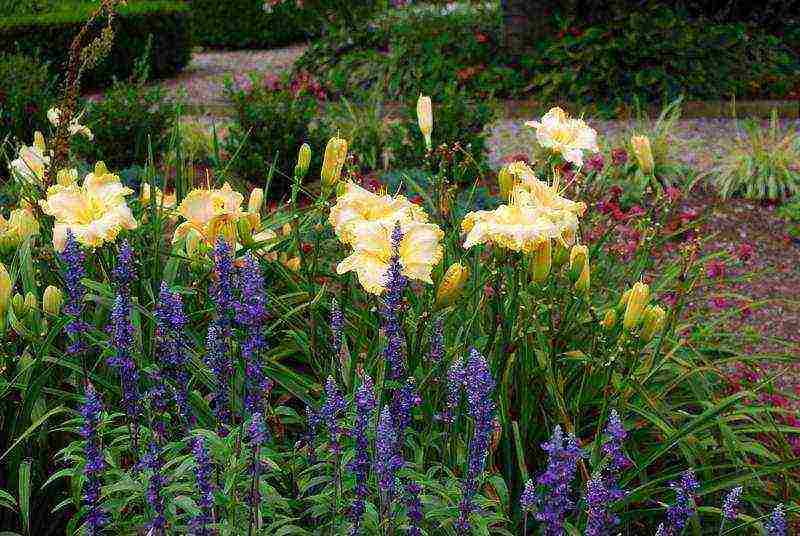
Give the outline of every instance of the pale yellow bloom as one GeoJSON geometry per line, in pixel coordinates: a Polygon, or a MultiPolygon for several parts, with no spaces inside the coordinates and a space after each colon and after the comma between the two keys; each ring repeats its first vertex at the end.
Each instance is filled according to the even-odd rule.
{"type": "Polygon", "coordinates": [[[23,146],[19,149],[18,158],[14,160],[10,163],[10,168],[13,173],[17,174],[20,179],[32,184],[42,184],[46,172],[46,168],[50,165],[50,157],[47,152],[43,135],[37,131],[34,135],[34,143],[30,146],[23,146]]]}
{"type": "Polygon", "coordinates": [[[77,169],[73,168],[66,168],[58,171],[57,173],[56,180],[57,184],[64,186],[70,186],[78,181],[78,173],[77,169]]]}
{"type": "Polygon", "coordinates": [[[404,196],[378,195],[360,187],[351,182],[347,182],[344,194],[338,197],[336,204],[332,208],[328,219],[338,237],[345,245],[353,242],[352,228],[361,223],[383,224],[391,228],[397,220],[403,223],[415,221],[420,222],[428,222],[428,217],[423,209],[407,200],[404,196]]]}
{"type": "Polygon", "coordinates": [[[221,235],[227,240],[235,240],[236,232],[236,223],[243,214],[241,207],[244,198],[240,193],[233,190],[227,182],[219,189],[195,189],[190,192],[178,207],[177,212],[187,220],[176,228],[173,238],[173,244],[185,237],[190,229],[194,229],[200,233],[209,244],[213,244],[214,240],[221,235]]]}
{"type": "Polygon", "coordinates": [[[93,173],[87,175],[81,187],[75,184],[69,186],[53,185],[48,190],[46,200],[40,201],[42,211],[56,219],[53,231],[53,243],[56,251],[62,251],[65,245],[68,229],[78,242],[89,247],[97,247],[108,241],[114,241],[122,229],[135,230],[137,224],[124,197],[134,192],[121,184],[119,176],[109,173],[103,162],[98,162],[93,173]]]}
{"type": "Polygon", "coordinates": [[[431,98],[427,96],[420,95],[417,104],[417,115],[419,127],[425,140],[426,146],[430,151],[432,146],[432,142],[431,138],[433,126],[433,118],[431,98]]]}
{"type": "MultiPolygon", "coordinates": [[[[79,124],[80,118],[82,114],[80,114],[69,122],[69,132],[72,136],[79,134],[91,141],[94,137],[90,129],[83,125],[79,124]]],[[[51,108],[47,113],[48,120],[55,126],[58,127],[61,122],[61,111],[57,108],[51,108]]]]}
{"type": "Polygon", "coordinates": [[[477,244],[490,243],[519,252],[531,253],[538,249],[546,240],[557,239],[566,242],[573,241],[578,223],[576,212],[569,210],[556,210],[540,203],[536,196],[521,185],[517,185],[512,194],[512,201],[507,205],[503,205],[492,211],[479,211],[468,213],[462,222],[462,231],[468,233],[463,247],[467,249],[477,244]]]}
{"type": "Polygon", "coordinates": [[[568,117],[566,113],[559,107],[554,107],[544,115],[540,121],[529,121],[524,124],[536,130],[537,140],[541,146],[561,155],[567,161],[580,167],[583,163],[583,151],[599,151],[597,143],[597,133],[582,120],[568,117]]]}
{"type": "MultiPolygon", "coordinates": [[[[386,276],[392,254],[391,237],[394,225],[367,221],[356,224],[352,229],[354,252],[337,265],[337,273],[343,274],[354,270],[364,290],[373,294],[380,294],[385,290],[386,276]]],[[[412,280],[417,280],[432,284],[431,273],[434,267],[443,259],[443,249],[441,243],[444,233],[437,225],[412,221],[401,222],[403,237],[398,249],[404,276],[412,280]]]]}

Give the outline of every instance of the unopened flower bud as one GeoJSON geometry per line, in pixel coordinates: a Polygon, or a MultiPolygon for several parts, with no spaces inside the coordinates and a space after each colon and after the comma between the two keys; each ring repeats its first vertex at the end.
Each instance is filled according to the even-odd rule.
{"type": "Polygon", "coordinates": [[[338,137],[334,137],[329,140],[326,146],[321,174],[321,180],[323,187],[330,188],[338,182],[346,159],[348,147],[348,141],[338,137]]]}
{"type": "Polygon", "coordinates": [[[631,139],[631,144],[639,166],[644,174],[649,175],[653,173],[654,167],[654,163],[650,140],[647,136],[633,136],[631,139]]]}
{"type": "Polygon", "coordinates": [[[303,143],[298,152],[297,163],[295,169],[295,176],[300,179],[303,179],[307,175],[310,165],[312,155],[310,146],[306,143],[303,143]]]}
{"type": "Polygon", "coordinates": [[[547,280],[552,264],[552,249],[551,240],[547,239],[536,247],[533,253],[532,264],[533,280],[537,283],[542,283],[547,280]]]}
{"type": "Polygon", "coordinates": [[[445,307],[455,303],[461,295],[470,275],[469,268],[459,263],[454,263],[448,269],[444,275],[437,291],[435,303],[436,308],[445,307]]]}
{"type": "Polygon", "coordinates": [[[516,181],[516,178],[509,168],[509,165],[505,165],[498,173],[498,182],[501,198],[504,200],[508,200],[510,196],[516,181]]]}
{"type": "Polygon", "coordinates": [[[44,312],[52,316],[57,316],[60,312],[63,302],[63,292],[57,287],[50,285],[44,290],[42,304],[44,312]]]}
{"type": "Polygon", "coordinates": [[[25,301],[25,299],[20,293],[16,293],[13,297],[11,301],[11,305],[14,312],[17,318],[21,318],[25,317],[28,311],[25,301]]]}
{"type": "Polygon", "coordinates": [[[604,314],[604,316],[600,323],[605,330],[611,330],[615,326],[617,318],[617,314],[615,309],[608,309],[604,314]]]}
{"type": "Polygon", "coordinates": [[[248,212],[252,214],[259,214],[262,208],[264,196],[264,191],[260,188],[254,188],[251,192],[249,197],[248,204],[248,212]]]}
{"type": "Polygon", "coordinates": [[[287,236],[291,235],[292,231],[292,226],[291,224],[287,222],[282,226],[281,231],[283,236],[287,236]]]}
{"type": "Polygon", "coordinates": [[[12,282],[9,274],[4,264],[0,262],[0,315],[4,314],[8,309],[9,303],[11,298],[12,286],[12,282]]]}
{"type": "Polygon", "coordinates": [[[417,115],[419,127],[425,140],[426,147],[429,151],[432,147],[432,140],[431,138],[433,126],[433,117],[431,100],[429,96],[420,95],[417,104],[417,115]]]}
{"type": "Polygon", "coordinates": [[[251,221],[248,217],[241,217],[237,222],[237,232],[239,240],[242,244],[247,246],[251,244],[253,240],[253,229],[251,221]]]}
{"type": "Polygon", "coordinates": [[[556,242],[553,248],[552,257],[552,263],[554,268],[559,268],[565,264],[569,259],[570,251],[560,240],[556,240],[556,242]]]}
{"type": "Polygon", "coordinates": [[[283,262],[286,268],[293,272],[299,271],[301,263],[301,260],[299,256],[295,256],[283,262]]]}
{"type": "Polygon", "coordinates": [[[10,216],[9,223],[16,233],[17,237],[21,242],[31,237],[39,234],[39,223],[35,217],[31,209],[27,208],[19,208],[12,211],[10,216]]]}
{"type": "Polygon", "coordinates": [[[569,272],[571,281],[575,282],[581,277],[585,265],[588,264],[588,247],[584,245],[579,245],[577,244],[572,246],[569,257],[569,272]]]}
{"type": "Polygon", "coordinates": [[[32,291],[28,291],[25,296],[24,301],[27,311],[32,311],[38,309],[38,299],[36,295],[32,291]]]}
{"type": "Polygon", "coordinates": [[[646,308],[643,316],[642,327],[640,333],[641,339],[645,342],[649,342],[663,328],[666,316],[666,314],[663,308],[657,305],[651,305],[646,308]]]}
{"type": "Polygon", "coordinates": [[[642,319],[645,308],[649,300],[649,286],[641,282],[636,282],[632,288],[626,306],[623,322],[623,326],[626,330],[630,330],[638,326],[642,319]]]}

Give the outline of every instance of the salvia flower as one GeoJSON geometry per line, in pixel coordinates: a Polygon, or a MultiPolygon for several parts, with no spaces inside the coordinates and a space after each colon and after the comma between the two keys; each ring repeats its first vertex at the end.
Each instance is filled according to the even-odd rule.
{"type": "Polygon", "coordinates": [[[212,521],[211,511],[214,504],[213,494],[214,486],[212,482],[212,474],[213,468],[211,464],[205,442],[202,437],[196,437],[192,443],[192,451],[196,465],[195,472],[197,487],[199,498],[197,505],[200,511],[190,522],[191,536],[210,536],[210,532],[208,526],[212,521]]]}
{"type": "Polygon", "coordinates": [[[743,486],[737,486],[730,491],[726,496],[724,500],[722,509],[724,517],[727,520],[732,521],[736,519],[738,515],[737,511],[743,489],[743,486]]]}
{"type": "Polygon", "coordinates": [[[260,449],[267,441],[269,434],[260,411],[253,414],[251,422],[248,429],[249,442],[252,450],[252,455],[251,470],[253,479],[249,499],[250,505],[254,507],[260,503],[260,478],[261,468],[260,449]]]}
{"type": "Polygon", "coordinates": [[[360,386],[356,391],[355,396],[356,418],[352,433],[355,443],[355,452],[353,460],[347,466],[355,477],[355,498],[350,508],[349,515],[353,525],[350,534],[355,535],[359,533],[361,520],[365,510],[365,501],[369,494],[368,484],[370,463],[369,442],[367,431],[371,417],[377,405],[377,400],[375,396],[373,381],[369,376],[365,375],[360,386]]]}
{"type": "Polygon", "coordinates": [[[127,240],[123,240],[120,245],[115,267],[112,271],[112,275],[117,292],[121,294],[130,295],[131,289],[131,285],[136,276],[135,261],[133,251],[127,240]]]}
{"type": "Polygon", "coordinates": [[[695,513],[696,506],[694,499],[695,494],[699,487],[699,483],[693,471],[688,469],[682,476],[680,480],[670,483],[670,487],[675,491],[676,495],[675,503],[667,509],[665,521],[661,525],[662,532],[664,536],[677,536],[682,532],[687,522],[695,513]]]}
{"type": "Polygon", "coordinates": [[[465,386],[469,413],[474,422],[474,432],[469,446],[468,467],[463,483],[462,496],[459,506],[460,514],[456,524],[458,528],[466,533],[470,528],[469,515],[475,511],[474,499],[479,487],[479,479],[484,470],[494,427],[494,414],[495,406],[492,399],[495,386],[495,382],[486,360],[476,349],[472,348],[465,369],[465,386]]]}
{"type": "Polygon", "coordinates": [[[462,394],[464,386],[466,380],[465,376],[466,372],[464,366],[463,358],[459,357],[453,361],[446,374],[447,392],[445,408],[437,417],[446,424],[453,424],[456,417],[456,413],[461,402],[462,394]]]}
{"type": "Polygon", "coordinates": [[[783,505],[779,503],[773,511],[769,519],[765,524],[767,536],[787,536],[787,524],[783,505]]]}
{"type": "Polygon", "coordinates": [[[394,391],[393,398],[390,407],[398,438],[398,448],[402,448],[404,433],[406,429],[411,423],[413,408],[419,406],[422,401],[417,388],[416,381],[412,378],[408,378],[405,383],[401,388],[394,391]]]}
{"type": "Polygon", "coordinates": [[[605,428],[605,433],[607,437],[607,441],[602,445],[602,453],[610,457],[609,464],[609,469],[616,472],[628,468],[631,464],[631,462],[624,453],[622,449],[622,445],[627,437],[627,433],[618,413],[615,409],[610,412],[609,419],[605,428]]]}
{"type": "Polygon", "coordinates": [[[110,342],[114,352],[107,362],[116,371],[120,378],[122,397],[122,402],[131,430],[133,451],[137,450],[136,444],[140,397],[139,388],[139,373],[133,357],[133,344],[135,332],[130,318],[131,314],[131,306],[130,297],[119,290],[113,305],[107,330],[110,334],[110,342]]]}
{"type": "Polygon", "coordinates": [[[236,319],[239,324],[244,327],[246,333],[241,350],[245,365],[246,392],[245,397],[245,406],[249,413],[254,413],[263,410],[264,400],[274,384],[266,375],[260,353],[266,349],[265,327],[267,315],[267,297],[264,285],[264,278],[257,260],[249,253],[245,256],[240,272],[239,283],[241,295],[241,300],[235,304],[236,319]]]}
{"type": "Polygon", "coordinates": [[[325,388],[326,392],[326,400],[321,409],[319,417],[321,423],[324,423],[329,432],[330,438],[330,451],[337,455],[341,452],[341,442],[342,429],[339,421],[341,414],[346,410],[346,402],[333,377],[329,376],[327,380],[325,388]]]}
{"type": "Polygon", "coordinates": [[[575,503],[572,497],[571,488],[577,469],[578,462],[584,455],[576,439],[573,435],[564,436],[560,426],[556,426],[550,440],[541,445],[548,455],[548,463],[545,471],[537,480],[538,484],[545,487],[547,491],[539,498],[539,507],[535,516],[542,524],[542,533],[546,536],[560,536],[564,534],[564,520],[568,513],[574,509],[575,503]]]}
{"type": "Polygon", "coordinates": [[[532,480],[528,480],[525,485],[520,497],[520,507],[524,513],[532,512],[535,507],[536,499],[535,483],[532,480]]]}
{"type": "Polygon", "coordinates": [[[93,536],[100,533],[109,520],[100,503],[101,491],[101,475],[106,466],[104,457],[98,437],[98,429],[101,421],[102,405],[99,395],[91,383],[87,383],[85,390],[85,402],[81,409],[81,414],[83,418],[83,424],[80,430],[80,435],[85,441],[84,451],[86,462],[84,469],[84,474],[86,478],[83,489],[83,498],[88,512],[85,522],[87,536],[93,536]]]}
{"type": "Polygon", "coordinates": [[[147,525],[148,533],[153,536],[166,536],[166,502],[163,496],[163,490],[167,483],[166,479],[162,472],[163,468],[163,457],[160,448],[154,443],[150,443],[148,450],[139,462],[139,470],[149,469],[151,474],[145,496],[147,502],[152,512],[147,525]]]}
{"type": "Polygon", "coordinates": [[[378,480],[378,485],[384,499],[384,509],[388,507],[394,497],[395,491],[396,472],[404,465],[403,459],[397,450],[397,438],[396,429],[389,408],[384,407],[380,415],[376,432],[375,457],[375,470],[378,480]]]}
{"type": "Polygon", "coordinates": [[[422,536],[421,526],[423,517],[422,503],[419,496],[422,490],[421,486],[415,482],[410,482],[405,486],[406,495],[405,500],[409,522],[409,527],[406,533],[410,536],[422,536]]]}
{"type": "Polygon", "coordinates": [[[400,312],[402,305],[402,298],[407,282],[407,278],[403,275],[399,252],[399,247],[404,235],[398,222],[395,226],[391,236],[393,252],[386,275],[386,291],[383,303],[383,310],[384,328],[387,339],[387,343],[384,354],[388,367],[388,372],[387,376],[391,379],[397,379],[405,376],[406,368],[404,351],[405,347],[405,339],[400,318],[400,312]]]}
{"type": "Polygon", "coordinates": [[[176,405],[183,419],[190,424],[195,421],[188,402],[188,388],[189,376],[187,368],[187,345],[184,333],[188,320],[185,314],[181,295],[176,291],[170,290],[166,283],[162,281],[158,303],[155,310],[156,330],[156,353],[163,375],[174,383],[174,397],[176,405]]]}
{"type": "Polygon", "coordinates": [[[230,421],[229,394],[229,381],[233,373],[233,367],[228,354],[228,344],[219,325],[213,322],[209,326],[207,334],[205,360],[215,378],[215,383],[212,402],[214,414],[220,426],[230,421]]]}
{"type": "Polygon", "coordinates": [[[64,276],[67,299],[63,311],[70,319],[66,326],[66,331],[71,339],[71,343],[68,347],[68,353],[79,354],[87,349],[86,343],[82,340],[82,336],[90,327],[82,320],[83,304],[86,291],[82,281],[86,274],[84,263],[85,257],[80,246],[73,236],[72,232],[68,230],[64,250],[60,253],[60,257],[65,266],[64,276]]]}

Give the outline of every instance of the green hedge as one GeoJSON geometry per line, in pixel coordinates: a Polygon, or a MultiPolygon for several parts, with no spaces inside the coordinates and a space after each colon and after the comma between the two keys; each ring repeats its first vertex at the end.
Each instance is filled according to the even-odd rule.
{"type": "Polygon", "coordinates": [[[237,48],[271,48],[305,40],[318,34],[319,30],[315,15],[312,11],[297,8],[295,2],[285,2],[273,7],[270,12],[264,11],[264,0],[194,0],[191,5],[196,38],[201,45],[212,47],[237,48]]]}
{"type": "MultiPolygon", "coordinates": [[[[127,79],[133,72],[136,62],[144,54],[150,42],[149,67],[149,78],[161,78],[171,76],[180,71],[190,60],[192,43],[191,20],[185,6],[181,3],[158,1],[141,1],[122,6],[114,24],[115,38],[111,53],[102,63],[84,76],[84,87],[99,87],[109,85],[113,79],[127,79]]],[[[57,11],[38,15],[28,15],[0,18],[0,50],[20,52],[35,56],[48,63],[59,73],[63,72],[67,62],[70,45],[94,8],[94,4],[78,3],[65,3],[57,11]]]]}

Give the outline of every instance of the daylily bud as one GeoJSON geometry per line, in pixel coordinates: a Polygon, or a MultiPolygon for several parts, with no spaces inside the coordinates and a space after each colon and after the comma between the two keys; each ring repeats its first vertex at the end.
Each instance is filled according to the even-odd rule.
{"type": "Polygon", "coordinates": [[[546,281],[551,269],[552,263],[552,248],[551,241],[548,239],[537,246],[533,253],[532,265],[533,279],[537,284],[546,281]]]}
{"type": "Polygon", "coordinates": [[[285,261],[284,264],[286,268],[293,272],[299,271],[301,263],[300,257],[296,256],[285,261]]]}
{"type": "Polygon", "coordinates": [[[470,275],[469,268],[459,263],[454,263],[447,270],[442,279],[436,295],[435,307],[447,307],[456,301],[461,295],[470,275]]]}
{"type": "Polygon", "coordinates": [[[62,169],[57,172],[56,179],[57,184],[67,187],[72,185],[76,183],[78,179],[78,174],[77,169],[71,168],[69,169],[62,169]]]}
{"type": "Polygon", "coordinates": [[[605,313],[603,318],[600,322],[603,328],[607,330],[611,330],[614,326],[616,324],[617,316],[615,309],[608,309],[605,313]]]}
{"type": "Polygon", "coordinates": [[[0,315],[4,314],[8,309],[12,288],[12,282],[9,274],[4,264],[0,262],[0,315]]]}
{"type": "Polygon", "coordinates": [[[288,222],[283,225],[281,230],[283,235],[283,236],[287,236],[291,235],[292,231],[292,225],[288,222]]]}
{"type": "Polygon", "coordinates": [[[417,104],[417,115],[419,127],[423,135],[427,149],[432,149],[432,140],[431,138],[433,126],[433,117],[431,100],[429,96],[420,95],[417,104]]]}
{"type": "Polygon", "coordinates": [[[555,268],[559,268],[565,264],[568,260],[570,255],[570,250],[562,244],[560,240],[556,240],[552,255],[552,263],[555,268]]]}
{"type": "Polygon", "coordinates": [[[618,303],[617,308],[618,312],[624,311],[626,309],[632,290],[628,288],[622,295],[618,303]]]}
{"type": "Polygon", "coordinates": [[[517,178],[510,172],[509,165],[505,165],[498,173],[498,183],[500,192],[501,199],[508,200],[515,184],[517,178]]]}
{"type": "Polygon", "coordinates": [[[575,284],[575,289],[580,292],[588,292],[590,285],[590,269],[589,264],[587,261],[583,266],[581,273],[578,279],[575,284]]]}
{"type": "Polygon", "coordinates": [[[240,242],[244,245],[250,245],[253,240],[253,229],[251,221],[248,217],[243,217],[238,220],[237,225],[237,231],[240,242]]]}
{"type": "Polygon", "coordinates": [[[341,181],[337,183],[336,190],[336,194],[337,198],[342,196],[346,194],[348,189],[347,187],[347,183],[341,181]]]}
{"type": "Polygon", "coordinates": [[[262,227],[261,216],[259,213],[247,213],[243,216],[250,221],[249,222],[252,229],[253,233],[256,233],[260,231],[262,227]]]}
{"type": "Polygon", "coordinates": [[[633,136],[631,139],[632,148],[642,172],[648,175],[653,173],[654,168],[654,162],[651,148],[650,139],[646,136],[633,136]]]}
{"type": "Polygon", "coordinates": [[[39,223],[30,209],[26,208],[21,208],[13,210],[10,216],[9,223],[15,230],[18,238],[22,241],[39,234],[39,223]]]}
{"type": "Polygon", "coordinates": [[[329,140],[326,146],[321,174],[321,180],[323,187],[330,188],[338,182],[346,159],[348,147],[348,141],[338,137],[334,137],[329,140]]]}
{"type": "Polygon", "coordinates": [[[588,262],[588,248],[584,245],[579,245],[575,244],[571,249],[569,257],[570,278],[574,283],[581,277],[584,267],[588,262]]]}
{"type": "Polygon", "coordinates": [[[199,251],[202,244],[204,240],[202,234],[195,229],[190,229],[186,234],[184,246],[187,257],[195,257],[199,251]]]}
{"type": "Polygon", "coordinates": [[[633,285],[627,304],[623,321],[623,326],[626,330],[630,330],[638,326],[642,319],[645,308],[649,300],[649,286],[641,282],[638,282],[633,285]]]}
{"type": "Polygon", "coordinates": [[[304,178],[307,174],[310,164],[312,155],[310,146],[306,143],[303,143],[298,152],[297,163],[295,169],[295,175],[300,179],[304,178]]]}
{"type": "Polygon", "coordinates": [[[40,150],[40,152],[44,152],[46,148],[44,136],[39,130],[34,133],[34,141],[33,143],[36,148],[40,150]]]}
{"type": "Polygon", "coordinates": [[[260,214],[261,209],[263,204],[264,195],[264,191],[260,188],[254,188],[251,192],[249,197],[248,204],[248,212],[252,214],[260,214]]]}
{"type": "Polygon", "coordinates": [[[31,291],[25,294],[24,302],[27,310],[32,311],[38,309],[38,299],[36,295],[31,291]]]}
{"type": "Polygon", "coordinates": [[[666,316],[664,309],[657,305],[651,305],[646,308],[643,317],[642,327],[640,332],[640,336],[643,341],[648,342],[663,328],[666,316]]]}
{"type": "Polygon", "coordinates": [[[15,315],[19,318],[25,317],[28,311],[26,304],[25,299],[20,293],[16,293],[11,300],[11,304],[15,315]]]}
{"type": "Polygon", "coordinates": [[[50,285],[44,290],[42,303],[43,309],[48,315],[57,316],[59,313],[63,304],[63,294],[61,290],[54,286],[50,285]]]}

